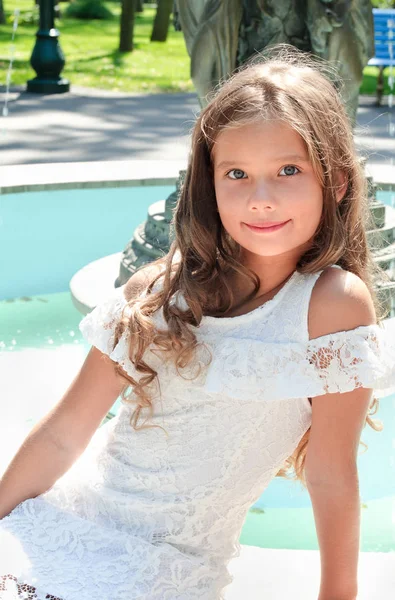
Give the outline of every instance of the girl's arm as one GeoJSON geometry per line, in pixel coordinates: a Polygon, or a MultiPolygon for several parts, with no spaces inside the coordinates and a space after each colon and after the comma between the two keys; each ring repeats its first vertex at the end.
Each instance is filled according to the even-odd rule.
{"type": "MultiPolygon", "coordinates": [[[[92,347],[80,371],[59,403],[41,420],[29,434],[0,480],[0,519],[9,514],[18,504],[27,499],[35,497],[47,491],[72,465],[85,449],[94,433],[125,386],[126,381],[115,372],[114,364],[107,355],[92,347]]],[[[124,289],[125,298],[129,300],[141,292],[158,270],[157,265],[149,265],[132,275],[124,289]]]]}
{"type": "Polygon", "coordinates": [[[358,565],[360,526],[360,500],[357,474],[356,470],[347,474],[347,483],[341,484],[336,481],[328,481],[327,485],[313,486],[309,484],[308,488],[312,503],[320,550],[321,564],[321,582],[318,600],[356,600],[358,591],[358,565]]]}
{"type": "Polygon", "coordinates": [[[35,497],[47,491],[72,465],[87,446],[93,434],[121,392],[124,384],[120,376],[116,374],[113,362],[96,348],[92,347],[81,369],[60,401],[33,429],[28,435],[0,480],[0,519],[9,514],[18,504],[27,499],[35,497]]]}
{"type": "MultiPolygon", "coordinates": [[[[360,438],[372,396],[372,389],[358,388],[350,392],[329,394],[312,398],[312,422],[305,463],[306,482],[312,503],[321,557],[321,581],[319,600],[356,600],[358,588],[358,561],[360,537],[360,504],[357,459],[360,438]]],[[[311,339],[328,334],[376,323],[374,306],[368,290],[363,282],[353,274],[336,269],[327,269],[318,280],[312,295],[309,314],[309,330],[311,339]]],[[[319,358],[325,367],[325,355],[319,358]]]]}

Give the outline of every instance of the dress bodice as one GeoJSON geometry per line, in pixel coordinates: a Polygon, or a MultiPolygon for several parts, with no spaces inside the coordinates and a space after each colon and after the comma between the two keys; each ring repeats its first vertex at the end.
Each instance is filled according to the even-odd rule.
{"type": "MultiPolygon", "coordinates": [[[[378,392],[389,393],[394,384],[393,366],[395,349],[386,347],[387,338],[379,326],[370,326],[309,340],[308,325],[309,302],[314,285],[321,273],[303,274],[296,271],[273,298],[261,306],[245,314],[228,318],[204,316],[199,326],[194,329],[199,344],[196,362],[180,376],[172,363],[166,363],[148,350],[144,359],[157,370],[161,390],[154,399],[154,416],[150,422],[163,428],[135,431],[128,425],[132,407],[125,403],[111,428],[111,441],[106,452],[107,461],[118,466],[104,469],[108,484],[132,496],[135,508],[141,500],[143,511],[154,501],[156,516],[149,535],[158,535],[159,503],[167,516],[160,524],[160,535],[169,542],[214,555],[231,556],[246,513],[294,450],[311,423],[311,406],[307,398],[329,392],[350,390],[359,385],[377,384],[378,392]],[[128,468],[127,484],[115,483],[114,477],[123,476],[123,468],[128,468]],[[323,368],[317,357],[323,351],[328,358],[327,368],[323,368]],[[356,356],[362,357],[359,363],[350,359],[356,356]],[[196,365],[201,368],[196,378],[196,365]]],[[[122,287],[108,301],[99,306],[81,322],[80,327],[87,340],[108,354],[135,378],[141,377],[128,357],[128,339],[126,333],[113,350],[114,314],[119,316],[126,303],[122,287]]],[[[166,326],[160,309],[155,316],[158,327],[166,326]]],[[[179,292],[173,301],[185,306],[185,299],[179,292]]],[[[142,518],[139,524],[148,522],[142,518]]]]}

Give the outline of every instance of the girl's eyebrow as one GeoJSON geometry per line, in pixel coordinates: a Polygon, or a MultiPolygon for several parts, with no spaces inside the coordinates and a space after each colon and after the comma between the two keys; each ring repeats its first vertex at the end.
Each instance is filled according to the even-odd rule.
{"type": "MultiPolygon", "coordinates": [[[[288,161],[303,162],[307,163],[310,162],[308,157],[303,155],[295,154],[290,154],[292,155],[287,155],[270,158],[270,162],[286,162],[288,161]]],[[[216,165],[217,168],[221,168],[235,166],[236,164],[239,166],[247,165],[248,163],[236,159],[231,161],[222,161],[216,165]]]]}
{"type": "Polygon", "coordinates": [[[242,161],[234,160],[231,161],[222,161],[218,164],[216,165],[218,169],[219,168],[234,166],[236,164],[240,166],[242,166],[248,164],[242,161]]]}
{"type": "Polygon", "coordinates": [[[309,158],[305,155],[293,154],[289,155],[286,155],[272,158],[273,161],[282,161],[280,162],[286,161],[307,162],[309,162],[309,158]]]}

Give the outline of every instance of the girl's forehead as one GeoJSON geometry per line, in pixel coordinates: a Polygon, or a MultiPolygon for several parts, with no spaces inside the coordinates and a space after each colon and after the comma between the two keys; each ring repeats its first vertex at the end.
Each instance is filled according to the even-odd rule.
{"type": "Polygon", "coordinates": [[[226,160],[227,156],[266,154],[272,156],[293,155],[297,158],[308,160],[308,154],[306,144],[302,137],[298,132],[284,121],[261,121],[224,128],[218,135],[213,145],[212,154],[215,162],[226,160]]]}

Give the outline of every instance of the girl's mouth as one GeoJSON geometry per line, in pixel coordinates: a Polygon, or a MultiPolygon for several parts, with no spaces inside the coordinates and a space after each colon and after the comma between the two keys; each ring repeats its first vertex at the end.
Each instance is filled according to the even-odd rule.
{"type": "Polygon", "coordinates": [[[275,225],[270,226],[266,226],[263,224],[259,226],[257,226],[250,224],[245,223],[246,226],[252,231],[260,233],[267,233],[276,231],[284,227],[289,222],[289,220],[275,225]]]}

